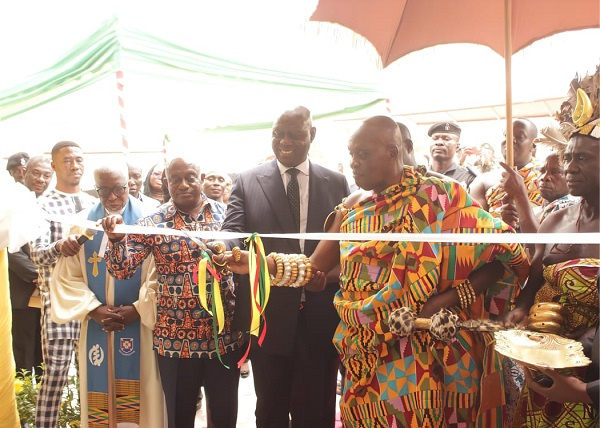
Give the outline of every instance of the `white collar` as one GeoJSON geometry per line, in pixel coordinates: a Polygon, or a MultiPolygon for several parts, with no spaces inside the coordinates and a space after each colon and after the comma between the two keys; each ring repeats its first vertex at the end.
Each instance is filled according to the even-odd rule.
{"type": "MultiPolygon", "coordinates": [[[[303,161],[303,162],[296,166],[294,167],[297,169],[303,174],[306,176],[309,176],[309,171],[310,165],[308,157],[303,161]]],[[[287,170],[291,168],[283,165],[277,159],[277,165],[279,169],[281,175],[283,175],[287,170]]]]}
{"type": "Polygon", "coordinates": [[[69,197],[80,196],[86,192],[81,191],[76,193],[68,193],[59,190],[55,188],[53,190],[57,193],[61,195],[69,197]]]}

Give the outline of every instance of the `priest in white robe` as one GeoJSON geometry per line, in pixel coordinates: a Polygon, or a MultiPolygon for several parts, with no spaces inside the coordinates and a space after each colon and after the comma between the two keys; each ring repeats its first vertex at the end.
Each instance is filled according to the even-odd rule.
{"type": "MultiPolygon", "coordinates": [[[[107,271],[105,261],[102,255],[106,242],[101,231],[84,243],[82,249],[73,257],[61,257],[53,271],[50,289],[52,308],[52,320],[59,323],[77,319],[82,322],[79,350],[80,395],[81,409],[81,428],[87,428],[115,426],[120,428],[165,426],[165,405],[155,355],[152,346],[152,334],[156,313],[155,292],[157,287],[155,266],[152,259],[147,260],[139,274],[126,281],[115,280],[107,271]]],[[[142,204],[128,194],[128,172],[125,164],[115,166],[101,166],[95,170],[94,175],[100,202],[83,215],[89,220],[95,222],[107,215],[116,213],[123,216],[125,224],[134,224],[137,219],[148,214],[142,204]]],[[[80,228],[82,235],[92,235],[91,231],[80,228]]]]}

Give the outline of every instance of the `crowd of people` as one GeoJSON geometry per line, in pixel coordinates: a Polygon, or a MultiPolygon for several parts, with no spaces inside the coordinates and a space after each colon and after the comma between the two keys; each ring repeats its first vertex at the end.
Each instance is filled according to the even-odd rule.
{"type": "Polygon", "coordinates": [[[559,371],[520,364],[496,351],[493,333],[462,328],[444,340],[423,329],[401,336],[391,332],[387,320],[396,309],[408,308],[421,319],[445,313],[459,320],[492,320],[509,328],[526,325],[530,308],[537,302],[561,303],[565,320],[559,334],[590,344],[597,339],[600,244],[536,244],[532,245],[458,242],[406,242],[386,239],[385,233],[444,233],[599,232],[600,129],[597,98],[589,102],[595,109],[572,119],[563,143],[544,160],[534,159],[539,129],[528,119],[513,120],[514,168],[501,161],[494,170],[493,148],[481,145],[480,165],[461,165],[460,125],[454,122],[434,123],[429,130],[431,164],[418,165],[409,128],[383,115],[363,121],[348,142],[355,192],[344,175],[315,164],[308,155],[317,131],[306,106],[283,111],[273,124],[271,141],[274,159],[232,176],[220,170],[203,170],[195,159],[179,157],[149,168],[144,179],[142,166],[115,160],[94,169],[94,192],[83,192],[79,185],[85,170],[84,151],[76,142],[62,141],[53,146],[50,159],[19,152],[8,159],[9,175],[35,193],[47,217],[47,228],[39,238],[9,256],[10,282],[13,305],[13,346],[17,370],[43,367],[36,411],[37,427],[56,427],[61,398],[74,352],[77,348],[82,427],[108,426],[109,419],[125,426],[193,428],[201,387],[205,391],[209,427],[236,427],[239,378],[246,358],[251,360],[256,398],[256,427],[335,427],[338,412],[345,427],[440,426],[598,426],[598,344],[587,347],[597,355],[591,367],[559,371]],[[291,235],[285,238],[264,237],[261,248],[264,264],[250,277],[249,254],[243,238],[216,243],[193,236],[197,230],[291,235]],[[309,240],[302,233],[328,232],[381,234],[376,240],[309,240]],[[270,284],[268,302],[256,300],[257,277],[270,284]],[[339,373],[343,379],[340,400],[336,409],[336,387],[339,373]],[[101,232],[83,226],[83,219],[102,226],[101,232]],[[537,383],[540,372],[552,381],[551,387],[537,383]],[[147,227],[127,232],[130,225],[147,227]],[[56,187],[48,188],[54,174],[56,187]]]}

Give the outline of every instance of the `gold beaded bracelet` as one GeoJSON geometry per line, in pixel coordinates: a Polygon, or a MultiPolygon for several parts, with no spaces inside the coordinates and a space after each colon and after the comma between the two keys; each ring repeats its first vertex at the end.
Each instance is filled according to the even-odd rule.
{"type": "Polygon", "coordinates": [[[306,257],[303,255],[298,255],[297,258],[298,274],[296,279],[292,284],[291,282],[290,287],[294,287],[294,288],[302,286],[303,284],[306,272],[306,266],[305,261],[306,257]]]}
{"type": "Polygon", "coordinates": [[[273,252],[269,254],[270,259],[271,258],[275,261],[276,265],[276,273],[274,277],[272,277],[272,280],[274,284],[280,282],[283,276],[284,270],[283,262],[282,257],[278,254],[274,252],[273,252]]]}
{"type": "Polygon", "coordinates": [[[305,278],[303,283],[302,286],[305,286],[311,280],[312,276],[312,266],[309,258],[305,256],[306,258],[305,262],[306,268],[305,278]]]}
{"type": "Polygon", "coordinates": [[[476,294],[474,290],[470,281],[467,279],[462,283],[458,284],[456,288],[460,303],[460,306],[465,309],[476,301],[476,294]]]}
{"type": "Polygon", "coordinates": [[[291,271],[291,275],[289,281],[287,285],[289,286],[295,282],[298,276],[299,271],[298,270],[297,256],[294,254],[288,256],[290,261],[291,271]]]}
{"type": "Polygon", "coordinates": [[[471,297],[471,302],[470,304],[474,303],[477,297],[477,296],[472,285],[472,284],[468,278],[463,283],[465,288],[471,297]]]}
{"type": "Polygon", "coordinates": [[[309,258],[302,254],[288,254],[270,253],[269,256],[275,261],[277,269],[275,276],[271,276],[271,286],[294,287],[298,287],[306,285],[312,277],[312,269],[309,258]]]}
{"type": "Polygon", "coordinates": [[[282,254],[281,253],[282,260],[283,258],[284,273],[280,282],[275,285],[281,286],[285,286],[289,282],[291,275],[291,264],[289,259],[286,255],[282,254]]]}
{"type": "Polygon", "coordinates": [[[456,287],[456,291],[459,299],[459,303],[461,308],[465,308],[466,306],[465,299],[461,285],[460,284],[456,287]]]}

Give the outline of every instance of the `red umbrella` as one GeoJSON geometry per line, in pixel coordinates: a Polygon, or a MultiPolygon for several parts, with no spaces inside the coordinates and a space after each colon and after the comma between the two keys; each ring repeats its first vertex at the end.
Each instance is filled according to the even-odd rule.
{"type": "MultiPolygon", "coordinates": [[[[485,45],[506,58],[506,97],[507,141],[512,141],[511,55],[539,39],[564,31],[600,27],[600,0],[378,0],[320,0],[318,5],[310,20],[330,22],[342,25],[365,37],[377,50],[385,67],[408,53],[435,45],[453,43],[473,43],[485,45]]],[[[507,144],[507,163],[513,164],[512,144],[507,144]]]]}

